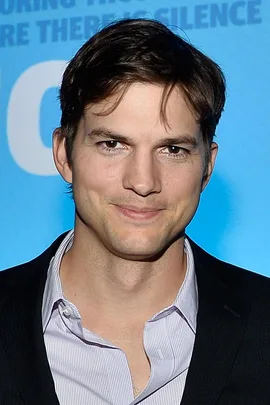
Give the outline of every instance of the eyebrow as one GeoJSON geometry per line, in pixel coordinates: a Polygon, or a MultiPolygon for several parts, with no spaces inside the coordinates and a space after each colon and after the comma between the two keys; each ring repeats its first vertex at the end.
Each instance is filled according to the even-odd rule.
{"type": "MultiPolygon", "coordinates": [[[[87,136],[92,137],[90,138],[94,140],[101,139],[107,139],[116,140],[125,143],[129,144],[133,144],[134,140],[131,138],[117,133],[107,128],[99,127],[101,128],[96,128],[90,131],[87,136]]],[[[198,146],[198,142],[196,138],[189,134],[184,134],[174,137],[169,137],[160,139],[158,143],[160,145],[170,145],[183,144],[188,145],[193,148],[195,148],[198,146]]]]}
{"type": "Polygon", "coordinates": [[[124,143],[132,143],[132,139],[130,138],[119,134],[106,128],[104,128],[100,127],[102,128],[97,128],[90,131],[87,136],[88,136],[95,140],[98,139],[109,139],[116,140],[120,141],[124,143]]]}

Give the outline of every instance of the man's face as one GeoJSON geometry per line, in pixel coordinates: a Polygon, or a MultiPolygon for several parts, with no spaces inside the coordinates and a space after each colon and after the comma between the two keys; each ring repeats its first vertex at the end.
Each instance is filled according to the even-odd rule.
{"type": "MultiPolygon", "coordinates": [[[[80,123],[74,143],[72,157],[72,166],[68,165],[63,141],[55,141],[55,158],[57,166],[64,179],[72,184],[77,213],[76,226],[81,234],[89,235],[99,241],[105,249],[120,257],[135,260],[141,260],[153,257],[168,247],[184,230],[196,211],[202,189],[205,185],[207,180],[202,181],[205,173],[205,148],[199,126],[179,89],[175,88],[168,99],[166,110],[167,125],[163,123],[159,113],[163,90],[162,86],[136,83],[130,87],[117,107],[110,114],[98,115],[109,110],[114,104],[118,95],[99,103],[89,105],[80,123]]],[[[211,173],[217,149],[213,143],[207,168],[208,178],[211,173]]]]}

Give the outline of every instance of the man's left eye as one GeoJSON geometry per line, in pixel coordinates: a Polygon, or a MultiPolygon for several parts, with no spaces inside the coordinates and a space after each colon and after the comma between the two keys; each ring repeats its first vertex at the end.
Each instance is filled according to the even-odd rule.
{"type": "Polygon", "coordinates": [[[119,145],[119,142],[115,140],[108,140],[110,141],[105,141],[104,143],[107,148],[115,149],[118,145],[119,146],[118,143],[119,145]]]}
{"type": "Polygon", "coordinates": [[[189,150],[185,148],[179,146],[173,145],[166,145],[161,151],[162,154],[165,155],[170,158],[181,159],[186,158],[189,154],[189,150]]]}
{"type": "Polygon", "coordinates": [[[168,152],[171,154],[178,154],[181,150],[182,149],[178,146],[173,145],[169,145],[168,147],[167,145],[168,152]]]}

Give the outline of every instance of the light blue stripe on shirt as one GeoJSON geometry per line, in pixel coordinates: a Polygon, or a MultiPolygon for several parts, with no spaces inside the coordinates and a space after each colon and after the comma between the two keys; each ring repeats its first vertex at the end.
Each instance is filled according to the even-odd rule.
{"type": "Polygon", "coordinates": [[[82,327],[80,314],[75,306],[64,298],[59,275],[60,262],[65,251],[72,245],[73,237],[73,230],[66,237],[60,246],[55,256],[51,261],[44,293],[42,315],[45,344],[58,398],[61,405],[78,405],[82,404],[105,405],[133,405],[137,404],[152,405],[164,404],[169,405],[180,404],[185,384],[186,377],[192,353],[195,338],[198,301],[196,280],[192,250],[187,239],[185,239],[185,249],[187,256],[187,270],[185,278],[174,303],[161,311],[145,323],[144,334],[144,347],[151,365],[151,373],[149,381],[144,390],[134,399],[131,375],[125,353],[120,349],[82,327]]]}

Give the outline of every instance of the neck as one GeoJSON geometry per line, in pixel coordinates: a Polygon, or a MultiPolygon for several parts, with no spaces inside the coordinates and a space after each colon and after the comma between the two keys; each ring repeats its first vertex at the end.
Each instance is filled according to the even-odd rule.
{"type": "Polygon", "coordinates": [[[121,317],[123,324],[127,322],[136,324],[143,323],[163,308],[172,304],[184,279],[186,271],[186,257],[184,253],[184,238],[182,237],[174,242],[158,259],[151,261],[137,261],[124,259],[116,256],[109,252],[93,235],[89,234],[87,238],[75,229],[73,245],[65,255],[61,264],[60,275],[65,297],[75,304],[83,318],[91,318],[97,313],[99,318],[112,322],[116,318],[118,323],[121,317]]]}

